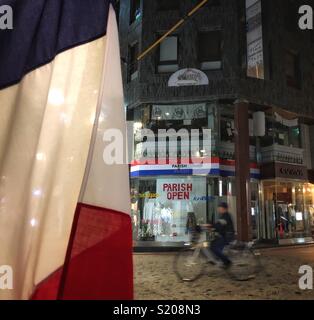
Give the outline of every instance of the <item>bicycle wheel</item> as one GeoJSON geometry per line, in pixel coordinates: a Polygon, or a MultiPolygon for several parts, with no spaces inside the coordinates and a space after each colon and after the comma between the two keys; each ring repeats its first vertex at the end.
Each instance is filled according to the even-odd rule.
{"type": "Polygon", "coordinates": [[[228,252],[228,256],[232,262],[231,266],[228,270],[228,274],[234,279],[240,281],[246,281],[255,278],[257,274],[261,271],[261,265],[259,255],[249,248],[244,248],[242,249],[230,249],[228,252]]]}
{"type": "Polygon", "coordinates": [[[189,248],[183,250],[179,252],[175,259],[174,264],[174,271],[180,280],[190,282],[197,280],[203,273],[205,265],[203,256],[200,248],[189,248]]]}

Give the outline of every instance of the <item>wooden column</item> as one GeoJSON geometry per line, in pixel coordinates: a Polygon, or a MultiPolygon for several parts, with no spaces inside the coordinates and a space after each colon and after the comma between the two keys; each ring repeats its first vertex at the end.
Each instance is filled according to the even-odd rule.
{"type": "Polygon", "coordinates": [[[250,225],[251,209],[250,198],[251,200],[250,189],[250,154],[249,131],[249,103],[245,101],[235,101],[235,139],[236,183],[237,214],[237,226],[238,240],[243,241],[250,241],[252,237],[252,231],[250,225]]]}

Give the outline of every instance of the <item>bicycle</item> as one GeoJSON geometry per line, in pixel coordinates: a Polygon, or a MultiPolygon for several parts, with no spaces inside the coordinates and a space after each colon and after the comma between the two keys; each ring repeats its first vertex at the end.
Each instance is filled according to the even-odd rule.
{"type": "MultiPolygon", "coordinates": [[[[174,261],[174,270],[176,274],[181,281],[190,282],[197,280],[204,274],[204,269],[208,266],[218,264],[214,262],[215,259],[209,249],[212,242],[217,236],[214,230],[208,231],[206,226],[205,230],[208,235],[206,240],[201,240],[201,235],[204,234],[204,227],[202,230],[187,247],[181,250],[176,257],[174,261]]],[[[225,271],[232,279],[240,281],[246,281],[255,278],[261,270],[260,254],[252,248],[253,243],[246,243],[235,241],[225,247],[224,251],[228,257],[232,261],[232,265],[225,271]]]]}

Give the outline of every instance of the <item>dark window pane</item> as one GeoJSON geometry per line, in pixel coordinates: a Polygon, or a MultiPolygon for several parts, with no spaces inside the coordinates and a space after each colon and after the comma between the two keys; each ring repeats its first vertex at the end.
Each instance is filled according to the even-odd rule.
{"type": "Polygon", "coordinates": [[[208,69],[206,70],[215,69],[220,69],[221,67],[222,54],[221,45],[221,31],[211,31],[213,32],[200,33],[198,37],[198,58],[199,62],[203,65],[202,69],[208,69]]]}

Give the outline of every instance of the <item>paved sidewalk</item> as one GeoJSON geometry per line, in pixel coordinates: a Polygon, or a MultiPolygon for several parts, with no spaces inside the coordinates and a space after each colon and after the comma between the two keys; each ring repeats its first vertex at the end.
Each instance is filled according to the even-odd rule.
{"type": "Polygon", "coordinates": [[[310,265],[314,268],[314,246],[308,247],[289,248],[261,250],[264,269],[262,273],[255,279],[247,282],[239,282],[230,280],[224,271],[212,266],[205,275],[198,280],[192,283],[183,283],[178,280],[173,271],[173,264],[174,254],[134,254],[135,279],[135,298],[142,300],[154,300],[158,299],[165,300],[210,300],[221,299],[225,300],[240,299],[299,299],[314,300],[314,291],[299,291],[298,284],[299,277],[298,272],[300,266],[305,264],[310,265]]]}

